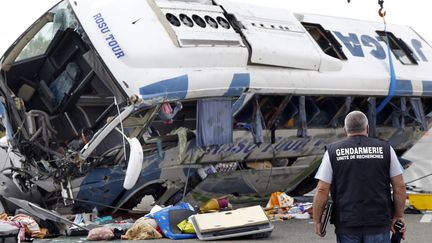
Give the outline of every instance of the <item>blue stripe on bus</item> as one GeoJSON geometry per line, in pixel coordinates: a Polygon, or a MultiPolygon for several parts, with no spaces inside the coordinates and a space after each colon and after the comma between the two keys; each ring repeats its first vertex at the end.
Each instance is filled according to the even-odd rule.
{"type": "Polygon", "coordinates": [[[423,95],[426,96],[432,96],[432,81],[422,81],[423,85],[423,95]]]}
{"type": "Polygon", "coordinates": [[[233,79],[230,86],[224,96],[241,96],[241,95],[246,89],[250,87],[250,74],[248,73],[237,73],[239,74],[234,74],[233,79]]]}
{"type": "Polygon", "coordinates": [[[165,100],[178,100],[185,99],[188,91],[189,80],[187,75],[177,77],[160,81],[156,83],[145,86],[140,88],[140,93],[143,99],[146,100],[157,98],[162,98],[165,100]]]}
{"type": "Polygon", "coordinates": [[[412,81],[408,80],[396,80],[395,94],[397,96],[408,96],[413,94],[413,88],[412,81]]]}

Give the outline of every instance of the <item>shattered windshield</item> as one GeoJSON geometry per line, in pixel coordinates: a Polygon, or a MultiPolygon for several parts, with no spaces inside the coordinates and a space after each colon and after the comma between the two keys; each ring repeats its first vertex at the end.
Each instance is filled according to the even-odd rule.
{"type": "Polygon", "coordinates": [[[69,28],[75,29],[77,25],[77,21],[72,13],[72,10],[65,0],[59,4],[43,16],[36,25],[35,28],[40,28],[40,29],[27,44],[18,56],[15,61],[16,62],[24,60],[42,55],[46,53],[51,43],[59,31],[69,28]]]}

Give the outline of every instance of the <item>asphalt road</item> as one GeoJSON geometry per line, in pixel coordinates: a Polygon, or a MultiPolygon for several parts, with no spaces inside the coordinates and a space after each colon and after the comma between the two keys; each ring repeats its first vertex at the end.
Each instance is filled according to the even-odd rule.
{"type": "MultiPolygon", "coordinates": [[[[288,220],[290,221],[274,222],[275,228],[270,238],[253,240],[249,239],[243,239],[220,241],[215,242],[249,242],[247,243],[278,242],[324,242],[336,242],[336,238],[334,234],[334,228],[331,224],[328,228],[327,237],[321,238],[313,234],[313,225],[310,220],[288,220]]],[[[416,243],[432,242],[432,223],[421,223],[419,222],[424,215],[406,215],[408,233],[407,238],[404,242],[409,243],[411,242],[416,243]]],[[[62,243],[81,242],[86,241],[85,238],[75,237],[71,238],[59,238],[48,240],[37,240],[33,242],[46,243],[62,243]]],[[[152,243],[165,243],[172,242],[185,243],[200,242],[196,239],[190,240],[177,240],[175,241],[167,239],[163,239],[159,240],[153,240],[152,243]]],[[[150,242],[148,241],[132,241],[135,242],[150,242]]],[[[110,241],[113,242],[122,242],[120,241],[110,241]]]]}

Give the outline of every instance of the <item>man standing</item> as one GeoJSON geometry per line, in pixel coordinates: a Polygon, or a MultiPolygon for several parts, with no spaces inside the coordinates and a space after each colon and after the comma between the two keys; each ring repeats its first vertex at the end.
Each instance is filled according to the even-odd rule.
{"type": "MultiPolygon", "coordinates": [[[[361,111],[353,111],[346,116],[344,128],[347,138],[328,146],[319,169],[315,177],[319,180],[314,199],[314,217],[315,233],[322,237],[320,230],[321,225],[320,221],[330,192],[333,202],[333,209],[331,221],[335,226],[338,243],[354,242],[375,243],[379,242],[390,243],[390,233],[396,221],[400,221],[405,225],[403,212],[406,196],[405,186],[402,175],[402,168],[393,149],[388,142],[368,137],[369,127],[367,117],[361,111]],[[393,199],[392,197],[390,183],[393,189],[393,199]]],[[[406,227],[402,228],[404,240],[406,227]]]]}

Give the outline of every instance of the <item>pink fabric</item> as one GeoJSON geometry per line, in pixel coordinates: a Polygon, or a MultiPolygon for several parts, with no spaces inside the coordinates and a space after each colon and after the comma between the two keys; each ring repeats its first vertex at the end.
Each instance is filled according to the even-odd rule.
{"type": "MultiPolygon", "coordinates": [[[[162,112],[169,115],[170,116],[172,116],[173,112],[173,110],[170,104],[168,103],[163,103],[162,107],[161,108],[161,112],[162,112]]],[[[164,121],[165,124],[171,124],[174,122],[171,120],[167,120],[169,121],[164,121]]]]}
{"type": "Polygon", "coordinates": [[[19,228],[19,231],[18,236],[20,240],[24,240],[25,238],[25,225],[23,223],[19,222],[10,222],[12,225],[12,223],[16,225],[15,226],[19,228]]]}
{"type": "Polygon", "coordinates": [[[173,110],[170,104],[168,103],[164,103],[161,108],[161,109],[164,113],[171,114],[173,113],[173,110]]]}
{"type": "Polygon", "coordinates": [[[13,223],[19,223],[21,226],[22,227],[16,226],[20,228],[20,238],[23,230],[25,236],[25,227],[27,227],[28,231],[28,232],[32,237],[36,237],[41,233],[40,228],[37,222],[31,217],[27,215],[23,214],[19,214],[10,218],[10,222],[13,223]]]}

